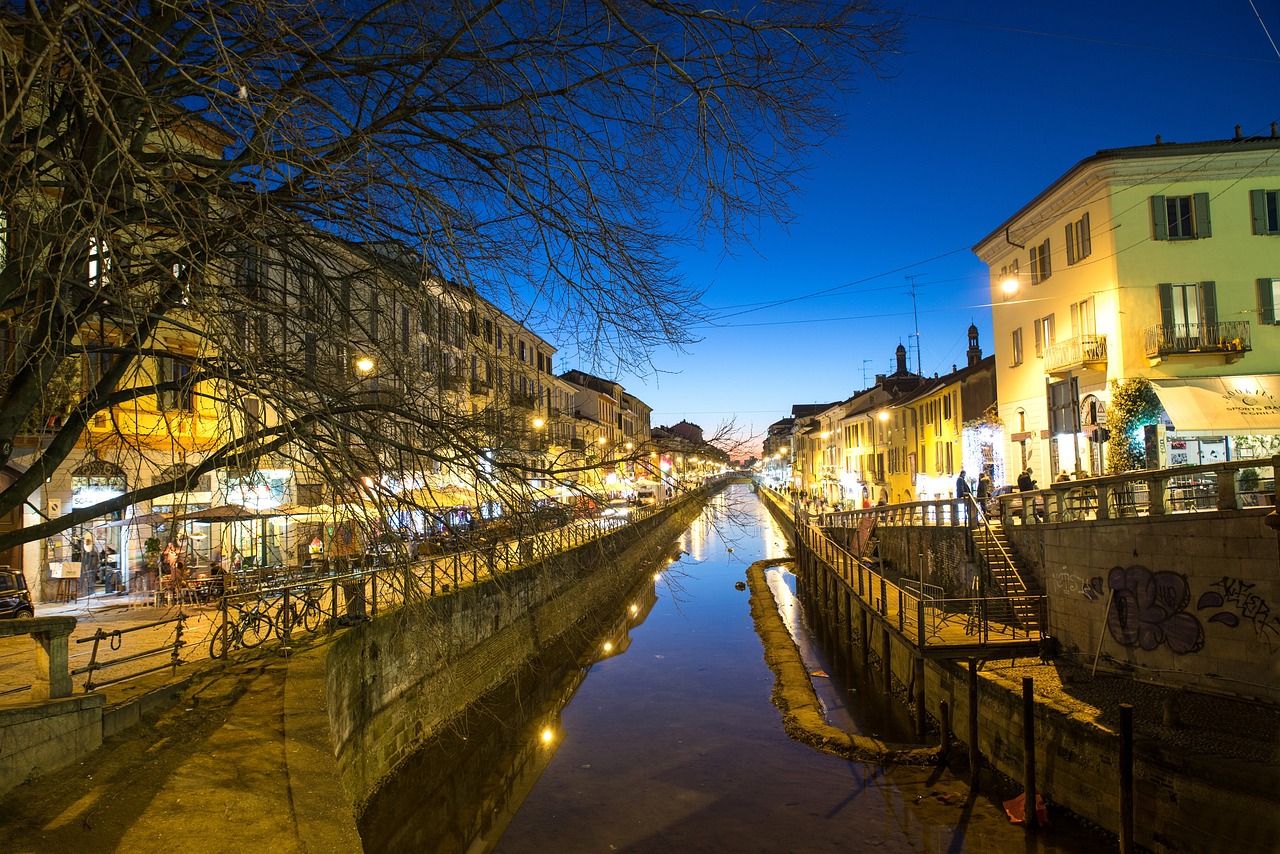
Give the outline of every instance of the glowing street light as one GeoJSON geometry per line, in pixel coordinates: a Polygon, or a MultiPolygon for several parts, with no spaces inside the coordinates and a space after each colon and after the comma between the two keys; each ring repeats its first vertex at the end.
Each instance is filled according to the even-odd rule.
{"type": "Polygon", "coordinates": [[[1017,293],[1019,289],[1019,284],[1018,279],[1014,276],[1007,276],[1000,284],[1001,291],[1007,296],[1011,296],[1017,293]]]}
{"type": "Polygon", "coordinates": [[[360,356],[355,361],[354,366],[359,373],[366,374],[371,373],[375,366],[375,362],[373,358],[369,356],[360,356]]]}
{"type": "Polygon", "coordinates": [[[545,420],[539,417],[535,417],[532,422],[532,426],[536,429],[542,429],[545,425],[545,420]]]}

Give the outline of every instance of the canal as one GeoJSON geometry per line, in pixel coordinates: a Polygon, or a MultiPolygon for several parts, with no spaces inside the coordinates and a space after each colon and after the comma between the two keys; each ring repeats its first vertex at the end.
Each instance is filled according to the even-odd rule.
{"type": "MultiPolygon", "coordinates": [[[[755,560],[785,556],[785,538],[747,485],[734,485],[718,495],[636,592],[629,606],[588,652],[569,650],[500,692],[406,765],[372,802],[360,825],[367,851],[492,851],[512,853],[557,851],[700,852],[877,850],[887,852],[1094,851],[1106,843],[1071,823],[1059,821],[1032,839],[1005,818],[996,798],[969,798],[967,784],[943,769],[907,767],[885,768],[826,755],[787,738],[770,697],[774,682],[749,613],[748,593],[735,587],[755,560]]],[[[908,740],[905,718],[883,709],[872,688],[832,661],[805,630],[790,574],[776,570],[769,578],[804,654],[831,723],[893,740],[908,740]]]]}

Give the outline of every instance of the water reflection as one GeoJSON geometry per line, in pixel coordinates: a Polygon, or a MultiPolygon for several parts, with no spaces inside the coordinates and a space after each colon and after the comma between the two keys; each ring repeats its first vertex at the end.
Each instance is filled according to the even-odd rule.
{"type": "Polygon", "coordinates": [[[491,693],[404,764],[371,800],[359,822],[366,852],[449,852],[490,850],[563,741],[564,729],[560,716],[595,664],[625,653],[631,645],[631,633],[644,622],[658,600],[657,587],[664,573],[655,570],[628,597],[619,614],[597,624],[595,632],[583,632],[544,651],[540,663],[491,693]]]}
{"type": "MultiPolygon", "coordinates": [[[[361,822],[367,851],[629,852],[875,850],[891,852],[1096,851],[1097,840],[1059,827],[1030,840],[988,800],[970,800],[964,783],[935,768],[884,768],[823,755],[786,737],[770,697],[773,683],[750,617],[747,594],[733,589],[752,561],[781,554],[782,534],[748,488],[735,486],[719,497],[680,539],[678,562],[662,560],[633,598],[580,650],[565,648],[504,688],[420,755],[380,796],[361,822]]],[[[857,726],[878,732],[888,725],[857,702],[864,690],[810,636],[786,572],[773,579],[811,669],[826,669],[832,677],[815,680],[833,721],[843,713],[857,726]]]]}

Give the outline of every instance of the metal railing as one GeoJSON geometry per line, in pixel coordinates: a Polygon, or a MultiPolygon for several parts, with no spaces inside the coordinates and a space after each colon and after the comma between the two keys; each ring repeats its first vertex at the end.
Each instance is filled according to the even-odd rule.
{"type": "Polygon", "coordinates": [[[1159,516],[1190,512],[1227,511],[1274,506],[1276,502],[1275,480],[1276,458],[1270,458],[1130,472],[1124,474],[1061,482],[1037,491],[1013,493],[992,500],[999,504],[996,512],[1004,524],[1066,523],[1146,516],[1159,516]]]}
{"type": "Polygon", "coordinates": [[[1106,363],[1108,356],[1106,335],[1080,335],[1048,346],[1044,354],[1044,367],[1047,373],[1090,364],[1106,363]]]}
{"type": "Polygon", "coordinates": [[[941,595],[941,588],[912,579],[894,579],[855,556],[826,535],[819,527],[797,517],[797,535],[800,542],[814,557],[832,570],[848,588],[882,620],[919,649],[946,647],[968,647],[1005,641],[1025,642],[1039,639],[1043,623],[1020,618],[1019,614],[1030,612],[1042,614],[1045,606],[1044,596],[1027,594],[986,595],[985,591],[970,597],[948,597],[941,595]]]}
{"type": "Polygon", "coordinates": [[[657,516],[704,493],[708,487],[679,494],[664,505],[634,508],[627,516],[584,520],[518,539],[497,541],[474,549],[425,558],[390,561],[370,566],[340,558],[325,569],[317,571],[292,570],[275,575],[267,574],[237,580],[217,600],[218,612],[209,642],[210,658],[225,657],[233,648],[253,648],[274,638],[287,645],[296,634],[330,631],[340,625],[378,616],[382,612],[508,573],[644,523],[657,516]]]}
{"type": "Polygon", "coordinates": [[[1249,321],[1221,321],[1214,323],[1180,324],[1162,324],[1149,327],[1145,330],[1145,352],[1148,357],[1162,356],[1172,354],[1245,352],[1251,350],[1250,325],[1249,321]]]}
{"type": "Polygon", "coordinates": [[[87,674],[84,690],[91,693],[94,689],[126,681],[168,668],[176,674],[177,667],[182,664],[181,651],[186,644],[183,637],[187,616],[181,613],[174,617],[137,626],[107,632],[100,628],[91,636],[75,640],[78,645],[92,643],[89,661],[86,666],[74,669],[69,674],[73,677],[87,674]],[[175,627],[172,641],[112,658],[100,657],[103,652],[102,643],[106,640],[108,651],[117,652],[122,649],[124,636],[171,624],[175,627]],[[96,674],[110,668],[119,667],[161,655],[168,655],[169,659],[167,663],[129,672],[114,679],[101,680],[96,678],[96,674]]]}

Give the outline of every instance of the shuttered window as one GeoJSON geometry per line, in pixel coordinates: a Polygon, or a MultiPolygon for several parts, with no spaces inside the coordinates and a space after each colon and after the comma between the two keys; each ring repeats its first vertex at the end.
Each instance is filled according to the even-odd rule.
{"type": "Polygon", "coordinates": [[[1037,284],[1051,277],[1050,248],[1050,242],[1047,238],[1038,246],[1032,246],[1030,259],[1031,263],[1032,283],[1037,284]]]}
{"type": "Polygon", "coordinates": [[[1280,190],[1251,190],[1250,194],[1253,229],[1253,234],[1262,235],[1273,235],[1280,234],[1280,190]]]}
{"type": "Polygon", "coordinates": [[[1276,312],[1277,298],[1280,294],[1280,279],[1266,278],[1258,278],[1257,283],[1259,314],[1259,323],[1265,325],[1277,325],[1276,312]]]}
{"type": "Polygon", "coordinates": [[[1151,197],[1151,209],[1154,240],[1164,240],[1204,239],[1212,236],[1209,197],[1207,193],[1197,193],[1189,196],[1171,196],[1155,195],[1151,197]]]}
{"type": "Polygon", "coordinates": [[[1087,257],[1091,254],[1091,241],[1089,221],[1089,215],[1086,211],[1079,220],[1066,224],[1065,229],[1066,252],[1068,265],[1073,265],[1087,257]]]}

